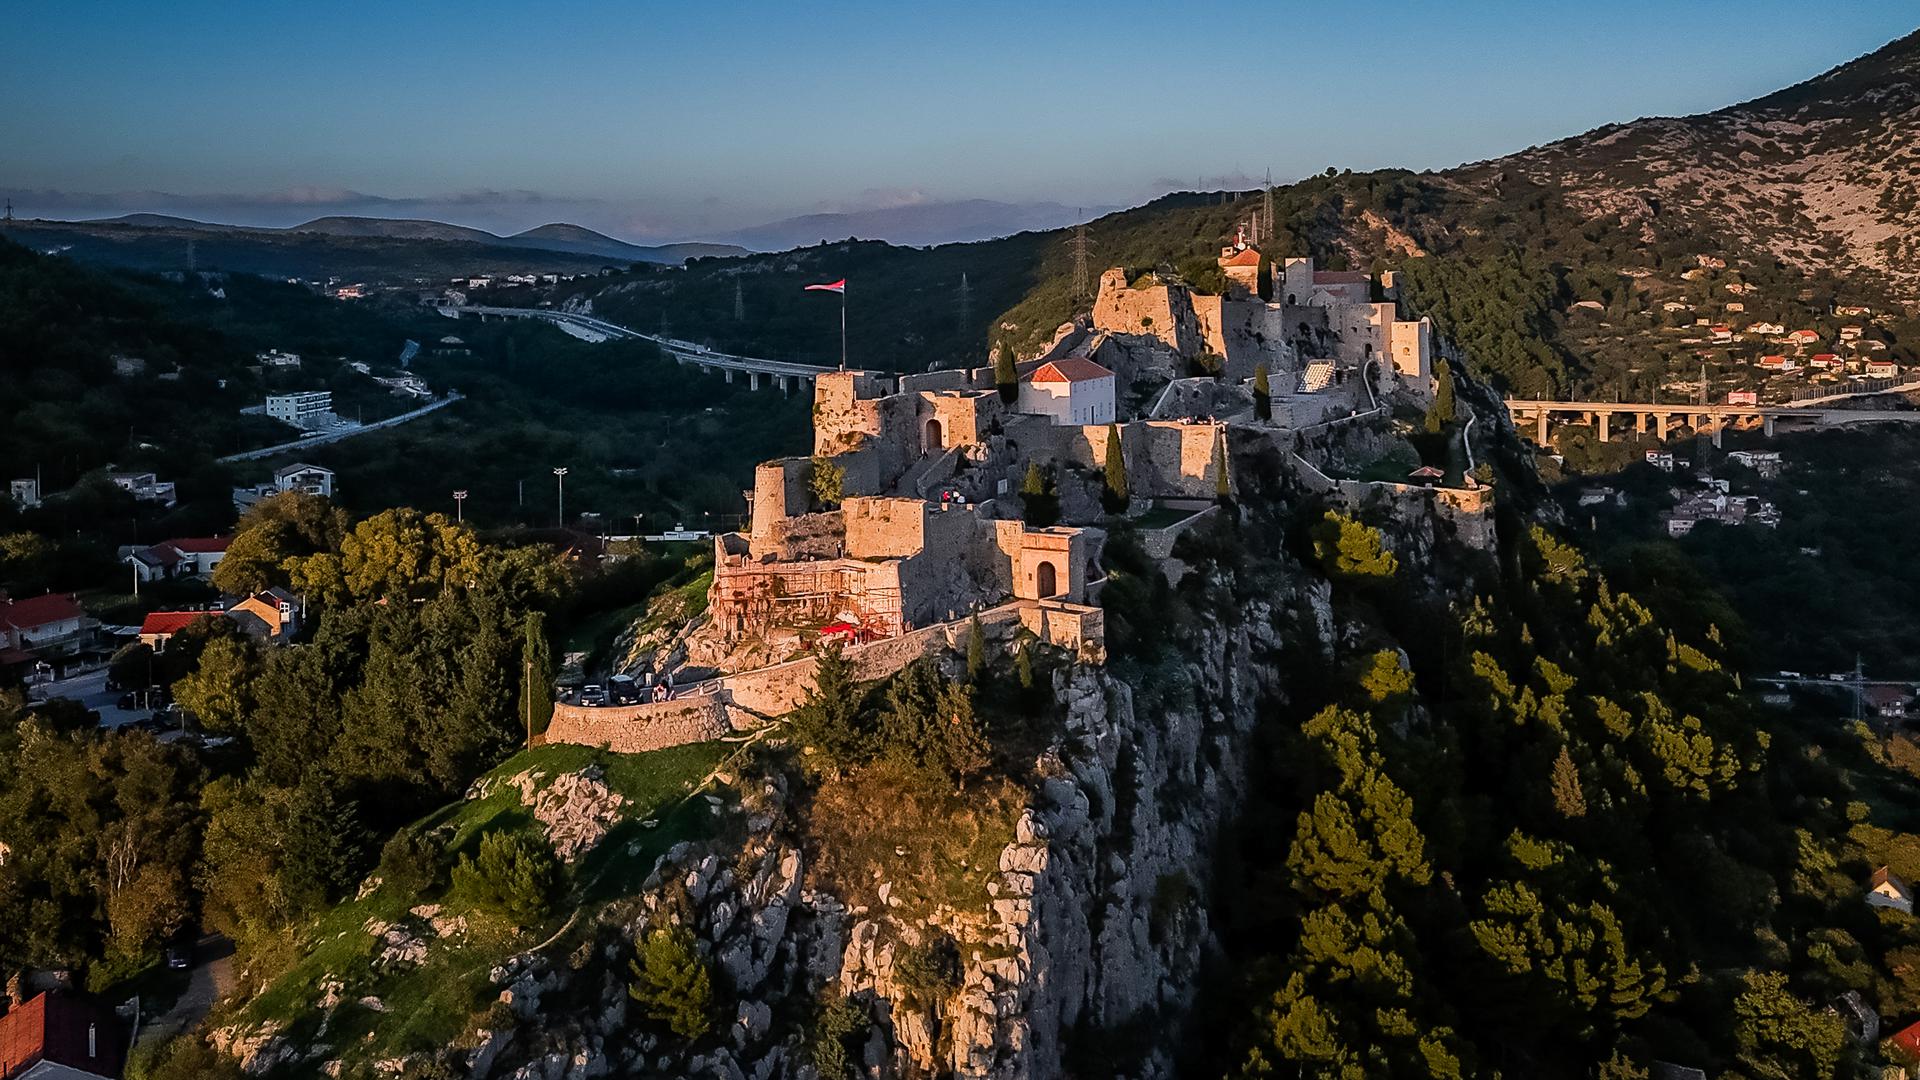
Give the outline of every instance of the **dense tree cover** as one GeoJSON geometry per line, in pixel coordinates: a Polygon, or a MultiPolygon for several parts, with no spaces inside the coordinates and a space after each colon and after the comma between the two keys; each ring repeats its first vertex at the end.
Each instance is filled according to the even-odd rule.
{"type": "MultiPolygon", "coordinates": [[[[1300,537],[1334,583],[1335,617],[1350,627],[1332,652],[1286,661],[1288,702],[1270,701],[1243,822],[1221,864],[1225,891],[1213,914],[1232,962],[1212,973],[1188,1048],[1207,1070],[1250,1076],[1642,1075],[1656,1059],[1706,1066],[1710,1074],[1794,1077],[1830,1076],[1855,1049],[1825,1005],[1842,989],[1860,989],[1891,1015],[1920,1006],[1902,958],[1919,935],[1906,917],[1876,916],[1859,901],[1870,868],[1911,847],[1920,790],[1873,763],[1896,756],[1920,770],[1920,750],[1863,732],[1838,738],[1845,763],[1803,752],[1808,734],[1748,704],[1732,671],[1726,637],[1710,624],[1670,632],[1669,595],[1654,589],[1654,608],[1620,589],[1572,546],[1539,527],[1508,537],[1501,557],[1443,592],[1444,573],[1400,584],[1381,532],[1361,520],[1327,514],[1300,537]],[[1879,769],[1874,784],[1900,787],[1897,809],[1842,808],[1854,774],[1879,769]]],[[[1245,544],[1226,534],[1184,554],[1217,582],[1153,604],[1167,620],[1253,569],[1245,544]]],[[[1108,599],[1110,632],[1125,629],[1130,602],[1108,599]]]]}
{"type": "Polygon", "coordinates": [[[890,765],[897,773],[930,786],[953,786],[981,774],[991,762],[990,746],[982,719],[975,714],[972,684],[945,680],[928,658],[916,661],[872,691],[853,679],[850,663],[835,646],[821,652],[813,688],[789,718],[793,737],[819,770],[842,772],[878,761],[890,765]]]}
{"type": "Polygon", "coordinates": [[[1667,487],[1688,482],[1641,466],[1602,481],[1629,493],[1629,506],[1578,511],[1598,529],[1597,546],[1614,573],[1643,591],[1656,585],[1695,592],[1718,589],[1753,633],[1743,640],[1757,669],[1826,673],[1850,671],[1857,656],[1874,676],[1905,677],[1920,673],[1920,575],[1911,571],[1920,559],[1920,434],[1903,426],[1810,433],[1767,444],[1785,455],[1786,471],[1771,480],[1721,456],[1700,462],[1731,482],[1735,491],[1771,501],[1781,511],[1780,527],[1700,525],[1685,537],[1669,541],[1656,512],[1668,505],[1667,487]]]}
{"type": "Polygon", "coordinates": [[[31,967],[99,967],[92,979],[98,985],[141,966],[165,940],[189,925],[196,909],[192,875],[204,813],[196,798],[204,773],[192,756],[143,734],[111,736],[83,729],[78,718],[51,712],[29,715],[17,694],[0,698],[0,842],[0,903],[9,914],[0,921],[0,973],[31,967]]]}
{"type": "MultiPolygon", "coordinates": [[[[117,662],[144,683],[149,665],[205,730],[235,739],[210,777],[191,753],[141,735],[80,731],[86,722],[59,712],[23,720],[16,698],[0,722],[0,834],[12,851],[0,860],[0,898],[29,918],[5,920],[0,933],[0,971],[51,963],[90,969],[96,981],[138,966],[169,935],[200,920],[235,937],[245,950],[270,945],[293,923],[331,902],[366,874],[384,836],[459,791],[524,739],[523,672],[535,669],[551,702],[543,612],[557,607],[568,582],[549,548],[491,546],[442,516],[392,510],[348,526],[323,500],[281,495],[250,512],[234,544],[244,561],[227,574],[252,586],[291,586],[308,594],[309,626],[292,647],[263,647],[217,615],[191,624],[161,654],[124,656],[117,662]]],[[[552,864],[520,851],[484,848],[456,871],[474,903],[522,920],[533,918],[552,864]]]]}
{"type": "Polygon", "coordinates": [[[715,1009],[711,963],[697,951],[693,933],[682,926],[658,927],[648,934],[630,968],[636,979],[627,990],[647,1018],[662,1024],[677,1037],[690,1041],[703,1037],[713,1029],[715,1009]]]}

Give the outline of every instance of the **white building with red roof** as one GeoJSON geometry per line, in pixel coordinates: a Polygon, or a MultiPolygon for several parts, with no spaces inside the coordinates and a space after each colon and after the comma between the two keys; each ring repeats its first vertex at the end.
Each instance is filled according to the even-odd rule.
{"type": "Polygon", "coordinates": [[[1116,418],[1116,383],[1114,372],[1085,357],[1070,356],[1043,364],[1025,377],[1019,387],[1016,412],[1048,416],[1058,425],[1112,424],[1116,418]]]}
{"type": "Polygon", "coordinates": [[[72,595],[64,593],[50,593],[40,596],[17,600],[0,599],[0,649],[26,650],[37,644],[45,644],[71,637],[83,629],[86,617],[84,611],[72,595]]]}

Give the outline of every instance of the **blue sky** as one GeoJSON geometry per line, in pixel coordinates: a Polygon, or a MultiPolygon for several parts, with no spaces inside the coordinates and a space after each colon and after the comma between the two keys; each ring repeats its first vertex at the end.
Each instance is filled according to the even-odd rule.
{"type": "Polygon", "coordinates": [[[948,3],[467,3],[75,2],[9,6],[0,72],[0,185],[22,214],[61,217],[149,208],[246,223],[289,224],[335,210],[439,217],[503,230],[568,219],[641,240],[702,235],[796,213],[977,197],[1080,205],[1133,204],[1175,187],[1239,185],[1267,170],[1285,180],[1327,167],[1440,167],[1493,156],[1616,120],[1714,109],[1806,78],[1920,27],[1920,2],[1877,0],[1698,2],[1262,2],[948,3]]]}

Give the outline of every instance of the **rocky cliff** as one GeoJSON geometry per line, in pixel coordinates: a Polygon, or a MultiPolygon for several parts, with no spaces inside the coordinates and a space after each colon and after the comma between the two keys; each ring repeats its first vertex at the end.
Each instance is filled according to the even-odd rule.
{"type": "Polygon", "coordinates": [[[1075,1060],[1114,1051],[1139,1077],[1170,1076],[1173,1038],[1193,1002],[1200,965],[1214,944],[1207,918],[1212,850],[1244,784],[1243,751],[1260,707],[1284,695],[1273,660],[1281,648],[1318,648],[1318,642],[1281,641],[1276,625],[1333,626],[1325,584],[1303,575],[1296,593],[1270,594],[1219,610],[1182,654],[1144,673],[1068,663],[1053,674],[1064,723],[1035,763],[1035,782],[993,867],[984,867],[986,906],[918,910],[879,879],[865,904],[820,887],[796,792],[779,772],[741,779],[736,826],[712,842],[681,844],[664,855],[637,895],[605,910],[598,930],[567,959],[535,950],[494,970],[504,1004],[495,1027],[471,1038],[471,1075],[550,1079],[632,1074],[770,1078],[813,1076],[810,1036],[819,1000],[850,998],[871,1022],[861,1061],[867,1075],[1046,1078],[1064,1075],[1075,1060]],[[725,1018],[723,1037],[689,1045],[636,1021],[625,991],[628,957],[652,929],[673,924],[688,926],[713,967],[725,1018]],[[950,949],[954,963],[930,979],[925,958],[935,948],[950,949]],[[1282,607],[1313,614],[1309,620],[1275,618],[1282,607]]]}

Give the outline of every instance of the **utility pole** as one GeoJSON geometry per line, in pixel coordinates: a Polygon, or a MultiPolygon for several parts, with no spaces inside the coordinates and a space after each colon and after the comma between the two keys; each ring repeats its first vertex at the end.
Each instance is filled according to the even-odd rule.
{"type": "Polygon", "coordinates": [[[1853,720],[1857,724],[1863,720],[1864,674],[1862,655],[1856,652],[1856,662],[1852,677],[1853,703],[1853,720]]]}
{"type": "Polygon", "coordinates": [[[971,288],[967,274],[963,271],[957,292],[956,301],[958,312],[958,321],[960,332],[965,333],[971,321],[971,288]]]}
{"type": "Polygon", "coordinates": [[[5,201],[4,218],[4,224],[11,225],[14,219],[12,204],[10,198],[5,201]]]}
{"type": "Polygon", "coordinates": [[[556,467],[551,470],[556,477],[557,485],[557,507],[558,527],[565,529],[564,506],[564,478],[569,471],[567,467],[556,467]]]}
{"type": "Polygon", "coordinates": [[[738,322],[744,321],[745,316],[742,283],[736,278],[733,308],[734,319],[738,322]]]}
{"type": "Polygon", "coordinates": [[[467,489],[458,489],[453,492],[453,497],[456,504],[456,519],[457,523],[463,523],[463,504],[468,495],[467,489]]]}

